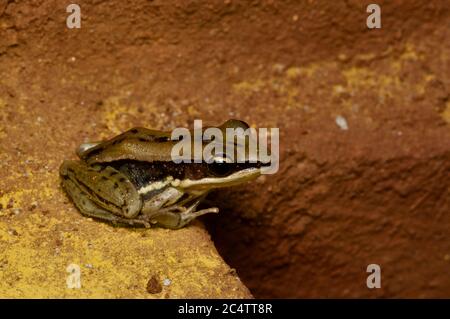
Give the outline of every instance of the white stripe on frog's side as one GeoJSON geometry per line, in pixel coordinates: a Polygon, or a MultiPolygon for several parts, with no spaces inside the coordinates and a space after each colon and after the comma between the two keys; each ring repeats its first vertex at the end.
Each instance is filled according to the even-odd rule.
{"type": "Polygon", "coordinates": [[[171,184],[174,180],[172,176],[169,176],[164,179],[166,180],[153,182],[143,187],[138,190],[138,193],[142,195],[148,193],[152,191],[161,189],[171,184]]]}

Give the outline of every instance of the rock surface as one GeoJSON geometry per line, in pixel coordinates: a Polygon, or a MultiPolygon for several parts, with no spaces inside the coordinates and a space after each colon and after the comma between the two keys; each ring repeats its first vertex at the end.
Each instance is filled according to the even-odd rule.
{"type": "Polygon", "coordinates": [[[59,189],[57,171],[63,159],[74,157],[73,151],[80,142],[109,138],[135,125],[164,130],[192,126],[193,119],[202,119],[205,125],[215,125],[236,117],[258,127],[280,127],[280,171],[248,185],[214,193],[208,198],[221,208],[221,215],[206,217],[213,239],[226,262],[233,266],[255,297],[449,297],[450,227],[449,203],[450,41],[450,9],[446,1],[378,1],[382,11],[382,29],[368,30],[366,6],[372,1],[218,1],[210,2],[177,0],[153,1],[81,1],[82,29],[66,28],[66,2],[53,0],[22,2],[4,0],[0,2],[0,155],[1,255],[2,292],[13,294],[54,293],[44,285],[56,285],[61,294],[83,293],[64,290],[68,262],[81,266],[84,288],[94,295],[115,296],[245,296],[249,295],[217,255],[204,230],[198,224],[178,232],[117,229],[81,217],[59,189]],[[366,285],[366,266],[378,262],[382,269],[382,288],[369,290],[366,285]],[[205,270],[193,272],[193,257],[198,258],[205,270]],[[148,259],[139,251],[144,244],[148,259]],[[126,258],[128,252],[133,254],[132,261],[126,258]]]}
{"type": "MultiPolygon", "coordinates": [[[[57,203],[49,204],[48,209],[59,211],[55,213],[43,213],[38,206],[33,213],[24,212],[12,217],[3,216],[0,225],[0,295],[4,298],[196,298],[242,298],[251,296],[234,272],[224,263],[203,227],[196,225],[176,231],[161,229],[138,230],[118,228],[80,217],[76,211],[63,205],[57,203]],[[79,275],[81,287],[77,288],[75,276],[79,275]]],[[[27,201],[17,201],[17,205],[25,203],[27,201]]],[[[38,190],[36,196],[40,195],[38,190]]]]}

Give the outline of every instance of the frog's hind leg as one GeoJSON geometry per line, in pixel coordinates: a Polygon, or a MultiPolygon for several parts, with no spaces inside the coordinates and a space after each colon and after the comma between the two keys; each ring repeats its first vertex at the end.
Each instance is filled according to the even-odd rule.
{"type": "Polygon", "coordinates": [[[109,166],[96,166],[92,167],[77,161],[64,161],[60,168],[60,174],[63,180],[70,180],[75,184],[77,188],[81,189],[86,196],[98,206],[118,216],[128,218],[135,218],[141,210],[142,206],[142,200],[134,185],[120,172],[109,166]]]}
{"type": "Polygon", "coordinates": [[[116,225],[118,224],[122,224],[130,226],[139,226],[148,228],[151,227],[149,223],[143,220],[135,219],[131,219],[125,218],[115,215],[108,211],[100,207],[95,203],[89,199],[88,195],[81,189],[71,180],[66,176],[63,179],[62,184],[64,189],[72,199],[75,204],[81,213],[86,216],[105,221],[110,222],[116,225]]]}
{"type": "Polygon", "coordinates": [[[90,167],[81,162],[71,161],[64,161],[60,168],[60,175],[62,179],[62,185],[75,204],[84,215],[116,223],[120,223],[130,225],[137,225],[150,226],[148,222],[136,218],[140,211],[142,206],[141,198],[132,184],[119,172],[111,167],[90,167]]]}

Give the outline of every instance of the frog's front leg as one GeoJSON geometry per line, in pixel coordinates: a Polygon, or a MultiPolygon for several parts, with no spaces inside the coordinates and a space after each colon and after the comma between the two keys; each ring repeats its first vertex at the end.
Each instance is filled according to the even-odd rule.
{"type": "Polygon", "coordinates": [[[210,208],[196,211],[196,209],[199,204],[206,195],[189,197],[185,200],[178,202],[177,201],[182,197],[183,193],[174,188],[169,187],[162,193],[154,197],[149,201],[145,202],[142,210],[142,214],[140,217],[145,220],[149,221],[153,224],[157,224],[162,227],[173,229],[178,229],[183,227],[196,218],[207,213],[218,213],[218,208],[210,208]],[[183,206],[184,204],[193,201],[193,203],[187,208],[183,206]]]}
{"type": "Polygon", "coordinates": [[[203,215],[210,213],[218,213],[219,211],[218,207],[213,207],[196,211],[196,208],[203,198],[196,200],[193,204],[180,214],[179,215],[179,219],[176,228],[180,228],[183,227],[189,223],[196,218],[203,215]]]}
{"type": "Polygon", "coordinates": [[[60,174],[62,177],[62,185],[75,204],[83,214],[87,216],[104,220],[115,223],[121,223],[131,225],[137,225],[149,227],[150,225],[147,221],[136,218],[140,211],[142,206],[142,201],[140,196],[133,185],[118,171],[110,167],[90,167],[81,162],[69,161],[65,161],[60,168],[60,174]]]}

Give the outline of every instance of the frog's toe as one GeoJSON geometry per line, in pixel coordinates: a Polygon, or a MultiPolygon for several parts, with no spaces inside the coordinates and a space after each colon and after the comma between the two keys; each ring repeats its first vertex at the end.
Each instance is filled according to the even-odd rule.
{"type": "Polygon", "coordinates": [[[206,214],[213,213],[218,213],[219,209],[217,207],[213,207],[211,208],[204,209],[197,211],[186,212],[181,214],[180,215],[180,222],[179,227],[182,227],[198,217],[206,214]]]}

